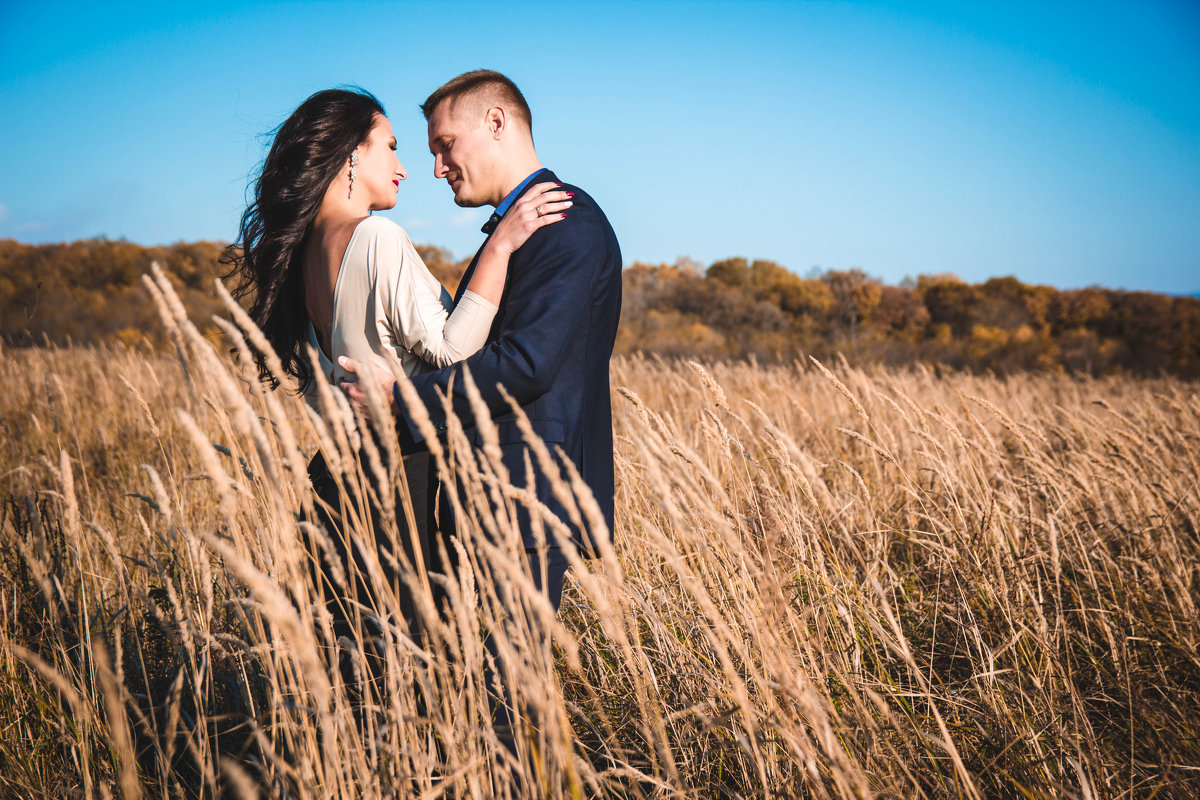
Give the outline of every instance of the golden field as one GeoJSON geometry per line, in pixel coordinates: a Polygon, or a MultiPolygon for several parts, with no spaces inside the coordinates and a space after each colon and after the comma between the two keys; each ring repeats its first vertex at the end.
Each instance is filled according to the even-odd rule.
{"type": "MultiPolygon", "coordinates": [[[[370,472],[395,483],[387,431],[376,448],[334,404],[316,417],[291,393],[265,391],[235,352],[246,347],[234,328],[217,344],[198,335],[160,278],[156,292],[176,349],[165,354],[120,347],[3,350],[0,431],[4,445],[0,476],[0,797],[659,797],[1196,797],[1200,792],[1200,402],[1195,382],[1028,374],[1009,378],[798,361],[790,365],[706,364],[623,356],[613,361],[618,513],[612,546],[592,561],[575,560],[557,618],[532,590],[511,518],[530,498],[510,488],[486,452],[475,461],[458,429],[438,457],[463,483],[460,573],[442,578],[399,559],[418,598],[419,626],[409,626],[386,590],[369,614],[383,621],[383,667],[377,680],[347,686],[328,654],[362,645],[336,639],[323,605],[315,602],[302,530],[313,503],[304,464],[321,447],[349,486],[367,486],[370,472]],[[490,631],[518,710],[515,759],[499,743],[489,717],[483,631],[490,631]],[[452,611],[439,615],[429,600],[432,582],[446,589],[452,611]]],[[[397,507],[375,527],[363,513],[347,529],[370,552],[395,553],[397,507]]],[[[557,487],[581,519],[592,520],[594,508],[564,472],[557,487]]],[[[556,521],[530,509],[551,542],[556,521]]],[[[379,560],[366,564],[364,580],[378,580],[379,560]]]]}

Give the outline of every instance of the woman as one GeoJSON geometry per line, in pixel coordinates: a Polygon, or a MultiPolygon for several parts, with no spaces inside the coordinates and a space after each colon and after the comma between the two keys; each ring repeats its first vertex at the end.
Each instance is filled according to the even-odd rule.
{"type": "MultiPolygon", "coordinates": [[[[316,348],[324,377],[333,382],[343,375],[336,360],[343,355],[388,366],[388,355],[398,358],[406,374],[463,360],[484,345],[503,290],[510,255],[537,229],[563,218],[570,196],[549,183],[534,186],[503,218],[481,252],[477,268],[457,307],[420,259],[402,228],[369,212],[395,207],[398,188],[407,175],[396,154],[396,138],[380,103],[362,90],[326,90],[310,96],[279,128],[255,185],[255,198],[242,216],[239,240],[225,251],[239,297],[253,296],[250,314],[315,409],[316,379],[304,345],[316,348]]],[[[352,559],[339,522],[345,502],[359,506],[335,480],[319,453],[308,467],[317,494],[333,513],[321,507],[317,512],[345,565],[353,561],[360,569],[326,568],[319,577],[341,636],[362,628],[351,623],[341,598],[354,597],[367,608],[375,607],[366,585],[352,576],[365,574],[360,553],[352,559]],[[335,585],[332,575],[346,575],[349,585],[335,585]]],[[[417,529],[408,532],[402,512],[396,512],[400,543],[409,558],[426,556],[433,506],[428,454],[406,454],[404,468],[417,529]]],[[[406,607],[407,590],[387,568],[392,559],[383,553],[379,559],[406,607]]],[[[381,529],[377,508],[372,507],[375,532],[381,529]]],[[[260,375],[270,377],[259,353],[260,375]]]]}

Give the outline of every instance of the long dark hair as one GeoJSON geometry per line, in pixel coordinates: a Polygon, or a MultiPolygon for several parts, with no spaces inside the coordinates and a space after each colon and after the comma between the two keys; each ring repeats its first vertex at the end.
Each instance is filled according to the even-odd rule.
{"type": "MultiPolygon", "coordinates": [[[[313,378],[313,370],[301,347],[307,339],[306,301],[300,257],[312,223],[331,182],[342,169],[347,169],[351,152],[365,141],[384,108],[372,94],[356,88],[318,91],[303,102],[277,130],[259,176],[253,184],[254,198],[242,215],[238,239],[225,249],[221,262],[231,267],[225,277],[235,279],[233,294],[238,298],[252,297],[250,314],[279,356],[287,373],[296,378],[303,391],[313,378]]],[[[261,379],[271,379],[262,353],[255,352],[261,379]]]]}

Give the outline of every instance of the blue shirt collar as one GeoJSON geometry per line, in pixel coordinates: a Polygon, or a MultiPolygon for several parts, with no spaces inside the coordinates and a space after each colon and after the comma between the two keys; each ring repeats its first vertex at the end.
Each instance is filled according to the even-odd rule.
{"type": "Polygon", "coordinates": [[[528,176],[509,193],[500,203],[481,229],[485,233],[490,234],[511,206],[532,181],[540,174],[547,171],[547,168],[541,168],[528,176]]]}

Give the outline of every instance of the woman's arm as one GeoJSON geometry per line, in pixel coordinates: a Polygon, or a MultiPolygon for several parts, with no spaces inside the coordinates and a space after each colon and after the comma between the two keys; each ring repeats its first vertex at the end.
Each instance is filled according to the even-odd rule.
{"type": "Polygon", "coordinates": [[[557,189],[557,183],[543,183],[535,186],[509,209],[484,247],[472,277],[458,304],[448,313],[439,292],[430,291],[431,283],[413,270],[426,268],[418,260],[412,269],[403,269],[404,288],[395,292],[389,313],[397,340],[405,347],[435,367],[443,367],[463,360],[480,349],[486,341],[504,289],[510,255],[535,231],[562,219],[564,210],[571,206],[570,193],[557,189]]]}
{"type": "Polygon", "coordinates": [[[438,367],[458,362],[479,349],[486,339],[498,307],[480,296],[467,291],[456,308],[448,294],[429,271],[409,239],[395,226],[397,247],[378,247],[375,256],[377,303],[390,331],[394,346],[409,351],[428,363],[438,367]]]}

